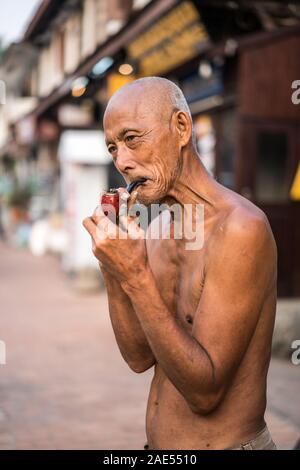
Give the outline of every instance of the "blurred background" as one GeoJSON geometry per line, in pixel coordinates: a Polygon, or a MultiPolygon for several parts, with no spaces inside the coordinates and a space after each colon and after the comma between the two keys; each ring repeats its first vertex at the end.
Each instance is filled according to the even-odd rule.
{"type": "Polygon", "coordinates": [[[121,360],[109,322],[106,295],[96,262],[91,253],[90,239],[81,225],[82,219],[94,210],[101,190],[125,184],[107,154],[102,127],[102,118],[108,99],[121,86],[139,77],[154,75],[170,78],[181,87],[191,108],[200,158],[206,167],[219,182],[247,197],[266,212],[278,245],[278,305],[269,382],[267,420],[279,448],[295,448],[300,438],[300,406],[297,394],[300,384],[300,366],[295,359],[295,341],[300,340],[300,7],[299,1],[157,0],[12,0],[1,4],[0,29],[0,339],[2,347],[0,366],[0,449],[41,449],[45,448],[124,449],[142,448],[145,440],[144,421],[147,393],[152,373],[134,375],[121,360]]]}

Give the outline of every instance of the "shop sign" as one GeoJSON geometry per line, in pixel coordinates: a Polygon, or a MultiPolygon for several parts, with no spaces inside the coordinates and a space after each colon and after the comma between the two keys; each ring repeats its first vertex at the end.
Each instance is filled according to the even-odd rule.
{"type": "Polygon", "coordinates": [[[208,36],[196,7],[189,1],[183,1],[170,12],[163,17],[130,44],[127,49],[128,57],[139,64],[139,74],[142,76],[162,74],[180,65],[198,55],[206,46],[209,40],[208,36]]]}

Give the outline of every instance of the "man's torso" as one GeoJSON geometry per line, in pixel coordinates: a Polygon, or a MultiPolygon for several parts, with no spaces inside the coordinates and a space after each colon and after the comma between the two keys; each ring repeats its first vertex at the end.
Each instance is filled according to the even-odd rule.
{"type": "MultiPolygon", "coordinates": [[[[148,401],[146,427],[150,447],[158,449],[225,449],[236,443],[249,439],[264,427],[264,415],[266,403],[266,379],[270,356],[270,349],[276,302],[276,288],[266,297],[261,310],[258,323],[250,344],[223,400],[216,410],[206,416],[193,413],[184,398],[166,376],[160,365],[156,364],[148,401]]],[[[237,194],[204,225],[204,244],[201,250],[193,251],[184,249],[182,241],[169,239],[152,240],[147,245],[149,262],[164,302],[180,324],[187,332],[191,333],[194,317],[205,283],[205,268],[208,256],[212,256],[209,247],[226,221],[226,211],[230,212],[235,203],[241,203],[237,194]]],[[[167,229],[169,217],[162,216],[167,229]]]]}

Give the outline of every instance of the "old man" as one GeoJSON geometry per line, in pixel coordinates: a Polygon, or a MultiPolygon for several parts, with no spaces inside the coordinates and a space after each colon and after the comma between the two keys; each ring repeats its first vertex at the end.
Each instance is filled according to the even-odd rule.
{"type": "MultiPolygon", "coordinates": [[[[131,230],[134,220],[123,214],[118,230],[127,232],[128,237],[111,237],[102,235],[110,232],[112,222],[99,209],[84,221],[84,226],[92,237],[93,251],[99,262],[107,287],[110,316],[116,339],[123,357],[133,371],[140,373],[154,366],[154,374],[149,395],[146,418],[146,431],[149,449],[276,449],[264,419],[266,404],[266,384],[275,314],[277,262],[276,245],[267,219],[263,212],[248,200],[218,183],[204,167],[195,147],[190,110],[180,89],[168,79],[149,77],[137,80],[119,90],[110,99],[104,115],[104,128],[107,146],[116,167],[128,183],[144,177],[146,181],[137,188],[132,198],[147,206],[160,202],[172,206],[201,205],[204,209],[204,243],[196,250],[187,249],[185,236],[173,237],[174,217],[166,218],[163,214],[152,221],[145,237],[138,227],[134,236],[131,230]],[[158,224],[169,225],[171,237],[150,237],[149,232],[158,224]]],[[[124,189],[119,190],[124,200],[128,195],[124,189]]]]}

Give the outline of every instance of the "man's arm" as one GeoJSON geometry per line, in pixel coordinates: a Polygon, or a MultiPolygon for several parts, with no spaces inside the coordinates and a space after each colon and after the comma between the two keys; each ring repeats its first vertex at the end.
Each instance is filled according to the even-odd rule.
{"type": "Polygon", "coordinates": [[[238,213],[223,230],[215,244],[207,266],[204,287],[195,318],[191,335],[181,327],[163,302],[150,269],[138,282],[123,281],[122,286],[130,298],[157,361],[175,387],[180,391],[193,411],[200,414],[210,413],[218,406],[247,349],[255,330],[263,302],[276,281],[276,249],[268,223],[263,216],[242,215],[238,213]],[[145,296],[152,301],[145,303],[145,296]]]}
{"type": "Polygon", "coordinates": [[[149,346],[148,342],[135,313],[131,302],[127,295],[123,290],[119,282],[102,267],[102,271],[107,290],[108,296],[109,311],[112,325],[118,346],[123,357],[133,371],[138,373],[143,372],[155,364],[156,360],[149,346]]]}

